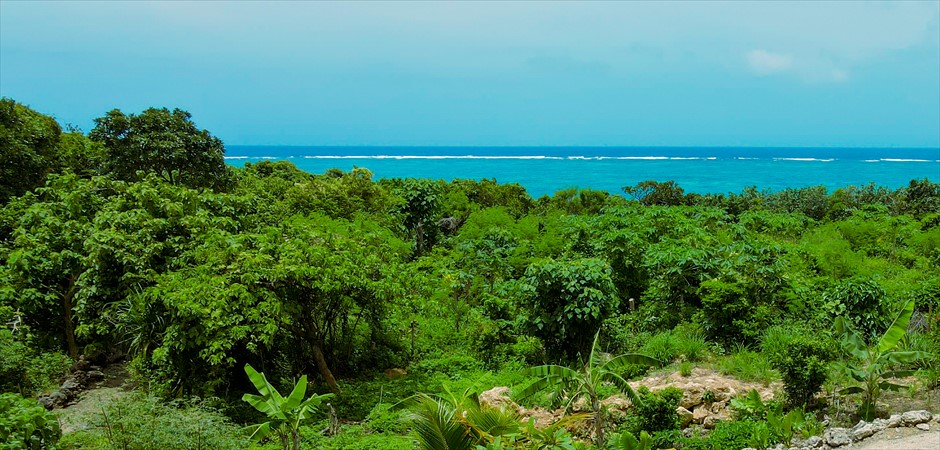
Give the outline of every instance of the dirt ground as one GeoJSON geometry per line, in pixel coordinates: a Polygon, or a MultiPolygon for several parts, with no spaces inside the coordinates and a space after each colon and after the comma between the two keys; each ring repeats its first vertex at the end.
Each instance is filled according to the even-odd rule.
{"type": "Polygon", "coordinates": [[[925,432],[914,428],[892,428],[879,433],[872,437],[850,447],[853,450],[936,450],[940,449],[940,426],[936,422],[932,422],[930,431],[925,432]]]}

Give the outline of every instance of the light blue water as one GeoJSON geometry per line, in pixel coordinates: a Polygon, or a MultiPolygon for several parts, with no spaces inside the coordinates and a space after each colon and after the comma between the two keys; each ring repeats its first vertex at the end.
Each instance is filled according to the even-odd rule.
{"type": "Polygon", "coordinates": [[[845,186],[873,183],[891,188],[907,185],[911,180],[926,178],[940,183],[940,149],[853,148],[681,148],[639,147],[593,148],[571,147],[322,147],[228,146],[226,150],[226,162],[236,166],[267,160],[289,160],[301,169],[313,173],[321,173],[330,168],[350,170],[354,167],[368,168],[379,178],[417,177],[451,180],[457,178],[474,179],[493,178],[502,183],[520,183],[534,198],[571,187],[590,188],[620,194],[621,188],[646,180],[675,181],[689,193],[738,193],[749,186],[776,191],[783,189],[822,185],[831,190],[845,186]]]}

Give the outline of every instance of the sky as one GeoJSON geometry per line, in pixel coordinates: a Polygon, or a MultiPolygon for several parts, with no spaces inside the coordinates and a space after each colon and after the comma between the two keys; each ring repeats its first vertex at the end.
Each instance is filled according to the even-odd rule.
{"type": "Polygon", "coordinates": [[[463,2],[434,3],[424,2],[53,2],[0,0],[0,93],[87,131],[111,108],[135,114],[149,107],[181,108],[192,113],[194,121],[230,145],[713,146],[940,147],[940,1],[884,2],[463,2]]]}

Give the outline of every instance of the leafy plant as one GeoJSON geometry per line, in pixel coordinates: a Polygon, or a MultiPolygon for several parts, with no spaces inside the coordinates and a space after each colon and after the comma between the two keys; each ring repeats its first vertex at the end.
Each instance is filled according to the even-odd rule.
{"type": "Polygon", "coordinates": [[[251,438],[261,440],[273,434],[277,435],[284,450],[300,450],[300,425],[312,418],[324,400],[331,398],[333,394],[312,395],[304,401],[307,385],[307,380],[305,375],[301,377],[288,397],[283,397],[268,381],[263,373],[259,373],[251,366],[246,364],[245,371],[253,384],[261,395],[246,394],[241,398],[259,411],[267,415],[270,420],[260,424],[251,426],[252,430],[251,438]]]}
{"type": "Polygon", "coordinates": [[[612,450],[653,450],[653,438],[645,431],[641,431],[638,439],[633,433],[627,432],[612,437],[610,446],[608,447],[612,450]]]}
{"type": "Polygon", "coordinates": [[[828,365],[833,356],[833,349],[827,342],[811,336],[795,335],[788,339],[785,347],[777,354],[770,354],[770,361],[772,366],[781,373],[787,400],[790,406],[798,406],[803,407],[812,404],[815,395],[826,381],[828,373],[828,365]]]}
{"type": "Polygon", "coordinates": [[[882,390],[898,390],[905,387],[887,380],[894,378],[909,376],[914,374],[915,370],[898,370],[893,368],[898,365],[907,364],[929,357],[927,353],[919,351],[894,351],[900,340],[905,334],[913,312],[914,302],[909,300],[901,309],[901,311],[875,345],[868,346],[863,337],[853,330],[842,316],[837,318],[835,324],[836,333],[840,336],[843,346],[856,360],[840,364],[835,367],[851,377],[858,385],[845,388],[839,392],[843,394],[862,394],[862,401],[858,414],[866,420],[871,420],[876,415],[876,404],[882,390]]]}
{"type": "Polygon", "coordinates": [[[460,397],[451,394],[447,397],[418,394],[411,398],[409,402],[412,410],[411,421],[420,448],[427,450],[474,450],[479,446],[487,446],[503,436],[508,436],[519,433],[520,425],[514,412],[496,408],[481,404],[478,395],[467,389],[460,397]]]}
{"type": "Polygon", "coordinates": [[[2,393],[0,397],[0,449],[18,450],[23,449],[27,450],[53,448],[61,435],[58,421],[55,415],[47,410],[35,400],[24,398],[18,394],[12,393],[2,393]]]}
{"type": "Polygon", "coordinates": [[[529,397],[546,388],[554,388],[556,397],[567,396],[566,410],[578,399],[586,400],[592,416],[595,443],[602,446],[605,442],[605,420],[606,412],[600,403],[602,399],[599,391],[604,383],[611,383],[621,392],[628,396],[635,406],[644,402],[620,374],[629,365],[659,366],[660,362],[648,356],[637,354],[625,354],[614,357],[601,351],[598,346],[598,334],[596,334],[589,356],[581,369],[577,370],[557,365],[546,365],[529,368],[526,372],[540,378],[518,394],[520,398],[529,397]]]}
{"type": "Polygon", "coordinates": [[[633,406],[629,423],[629,430],[638,433],[642,431],[655,432],[670,430],[679,428],[679,418],[677,412],[677,406],[683,394],[679,388],[669,387],[657,392],[652,392],[644,386],[637,389],[637,396],[642,400],[633,406]]]}
{"type": "Polygon", "coordinates": [[[239,427],[233,424],[221,412],[202,402],[177,401],[166,403],[155,397],[135,392],[128,395],[117,397],[103,406],[98,414],[89,417],[89,422],[96,426],[64,435],[60,443],[64,448],[83,448],[109,450],[147,450],[154,449],[177,450],[226,450],[236,448],[247,448],[250,444],[246,436],[239,432],[239,427]]]}

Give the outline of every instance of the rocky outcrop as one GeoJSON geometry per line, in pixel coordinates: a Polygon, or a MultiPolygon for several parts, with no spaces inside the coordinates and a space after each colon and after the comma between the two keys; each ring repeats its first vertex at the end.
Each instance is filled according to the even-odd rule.
{"type": "Polygon", "coordinates": [[[101,367],[90,364],[84,357],[80,357],[72,367],[73,371],[62,383],[58,389],[42,396],[38,397],[39,402],[48,409],[67,406],[77,400],[78,396],[92,384],[104,379],[105,377],[101,367]]]}

